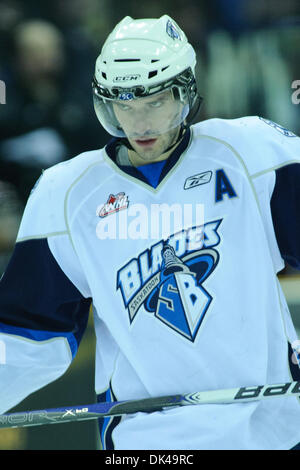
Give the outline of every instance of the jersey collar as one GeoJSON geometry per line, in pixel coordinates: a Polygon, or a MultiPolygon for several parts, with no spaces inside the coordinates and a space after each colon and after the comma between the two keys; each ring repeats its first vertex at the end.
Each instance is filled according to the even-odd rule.
{"type": "Polygon", "coordinates": [[[153,189],[158,189],[160,185],[179,160],[182,155],[188,147],[191,139],[191,131],[189,127],[185,133],[182,140],[168,158],[161,172],[156,188],[153,188],[148,181],[141,171],[139,171],[136,167],[132,166],[125,166],[117,164],[117,147],[123,142],[118,138],[114,138],[109,141],[105,148],[106,153],[112,163],[117,166],[118,170],[134,178],[153,189]]]}

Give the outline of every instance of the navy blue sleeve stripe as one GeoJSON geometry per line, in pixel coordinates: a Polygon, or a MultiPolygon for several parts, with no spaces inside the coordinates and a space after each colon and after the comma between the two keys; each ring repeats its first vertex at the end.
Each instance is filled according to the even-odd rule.
{"type": "Polygon", "coordinates": [[[300,163],[295,163],[279,168],[276,172],[276,180],[274,189],[271,200],[271,208],[273,223],[277,241],[282,258],[294,268],[300,269],[300,163]]]}
{"type": "Polygon", "coordinates": [[[86,299],[63,272],[49,249],[47,239],[35,239],[17,243],[7,268],[0,282],[0,322],[16,327],[40,331],[73,333],[78,345],[88,322],[91,299],[86,299]]]}
{"type": "Polygon", "coordinates": [[[289,366],[292,377],[294,381],[299,381],[300,379],[300,365],[291,359],[294,357],[294,352],[292,347],[290,343],[288,341],[288,358],[289,366]]]}

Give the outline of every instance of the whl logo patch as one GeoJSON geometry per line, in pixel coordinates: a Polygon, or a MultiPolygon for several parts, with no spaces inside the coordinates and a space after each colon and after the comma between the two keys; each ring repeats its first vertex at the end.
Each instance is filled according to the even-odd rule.
{"type": "Polygon", "coordinates": [[[109,215],[125,209],[127,209],[129,203],[128,199],[128,195],[127,197],[124,192],[121,192],[115,195],[113,194],[110,194],[107,201],[104,205],[98,206],[97,210],[96,211],[96,215],[100,217],[101,218],[103,218],[109,215]]]}

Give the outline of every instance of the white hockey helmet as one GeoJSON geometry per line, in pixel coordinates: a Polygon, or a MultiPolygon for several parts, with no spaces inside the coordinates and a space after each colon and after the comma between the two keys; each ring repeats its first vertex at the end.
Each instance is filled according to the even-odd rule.
{"type": "MultiPolygon", "coordinates": [[[[167,14],[158,19],[143,19],[135,20],[128,16],[123,19],[114,29],[108,37],[96,62],[95,73],[93,81],[93,93],[95,112],[102,126],[112,135],[118,137],[129,137],[125,133],[116,117],[114,110],[114,103],[132,104],[137,99],[141,100],[152,95],[172,91],[172,95],[177,104],[177,109],[167,126],[157,126],[162,133],[185,122],[189,122],[199,108],[202,100],[197,91],[195,76],[196,55],[194,49],[189,43],[184,33],[167,14]]],[[[159,115],[156,110],[155,117],[159,122],[159,115]]]]}

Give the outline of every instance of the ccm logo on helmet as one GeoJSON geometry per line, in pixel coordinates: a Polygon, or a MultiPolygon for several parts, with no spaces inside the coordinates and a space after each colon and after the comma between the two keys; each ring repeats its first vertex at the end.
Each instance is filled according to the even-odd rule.
{"type": "Polygon", "coordinates": [[[134,75],[118,76],[113,79],[113,82],[121,82],[134,81],[141,77],[141,75],[137,74],[134,75]]]}

